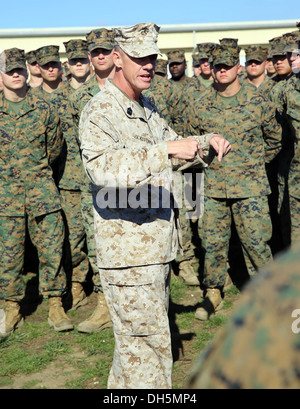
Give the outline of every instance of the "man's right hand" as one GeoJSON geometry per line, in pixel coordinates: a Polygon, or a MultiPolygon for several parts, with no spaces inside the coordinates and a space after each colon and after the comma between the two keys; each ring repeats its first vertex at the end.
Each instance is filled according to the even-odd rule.
{"type": "Polygon", "coordinates": [[[200,149],[199,145],[197,141],[194,137],[188,137],[190,138],[186,138],[174,141],[169,141],[167,142],[168,146],[168,154],[172,157],[177,159],[186,160],[194,160],[195,157],[198,151],[198,149],[200,149]]]}

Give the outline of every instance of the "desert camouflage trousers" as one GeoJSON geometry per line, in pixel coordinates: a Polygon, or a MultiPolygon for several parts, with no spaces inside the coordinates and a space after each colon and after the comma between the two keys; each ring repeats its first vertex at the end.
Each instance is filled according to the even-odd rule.
{"type": "Polygon", "coordinates": [[[39,261],[39,291],[44,297],[55,296],[61,296],[66,288],[66,276],[62,264],[63,250],[63,246],[65,234],[63,218],[60,210],[52,213],[37,217],[29,215],[25,217],[0,217],[0,252],[1,256],[0,273],[0,298],[13,301],[20,301],[24,297],[25,289],[24,281],[22,275],[24,264],[26,225],[26,222],[31,241],[37,250],[39,261]]]}
{"type": "Polygon", "coordinates": [[[290,196],[289,201],[290,208],[291,226],[291,243],[292,245],[296,243],[296,242],[300,240],[300,199],[290,196]]]}
{"type": "Polygon", "coordinates": [[[86,246],[86,237],[81,211],[80,191],[70,191],[62,189],[60,191],[62,207],[64,212],[65,218],[66,240],[65,258],[64,259],[67,276],[70,281],[83,283],[85,280],[89,270],[89,264],[85,248],[86,246]]]}
{"type": "Polygon", "coordinates": [[[168,263],[138,267],[126,268],[118,270],[108,269],[100,269],[100,275],[105,297],[113,325],[115,340],[115,347],[113,361],[108,380],[108,389],[166,389],[171,388],[172,367],[173,363],[168,315],[170,267],[168,263]]]}
{"type": "Polygon", "coordinates": [[[93,272],[93,276],[92,278],[94,286],[96,291],[102,291],[102,288],[97,264],[96,253],[95,237],[94,228],[94,218],[93,197],[92,193],[88,192],[81,191],[81,210],[82,218],[85,230],[87,243],[88,259],[93,272]]]}
{"type": "Polygon", "coordinates": [[[239,239],[241,244],[245,261],[249,275],[254,275],[257,270],[272,260],[272,255],[270,247],[268,243],[272,234],[272,225],[270,217],[267,195],[260,197],[253,197],[242,199],[218,199],[205,197],[205,211],[200,223],[199,233],[205,253],[204,270],[204,285],[209,288],[220,287],[224,286],[228,269],[228,254],[232,220],[234,221],[239,239]]]}

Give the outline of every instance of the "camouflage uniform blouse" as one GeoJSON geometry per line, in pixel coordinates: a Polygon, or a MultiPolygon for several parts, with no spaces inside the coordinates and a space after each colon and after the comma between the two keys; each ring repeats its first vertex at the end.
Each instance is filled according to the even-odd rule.
{"type": "MultiPolygon", "coordinates": [[[[107,80],[104,89],[89,101],[82,112],[79,129],[84,167],[97,190],[94,194],[95,224],[95,233],[98,264],[98,268],[116,268],[143,265],[166,263],[176,257],[178,241],[175,216],[170,202],[164,203],[160,200],[151,206],[131,207],[125,203],[140,190],[153,198],[154,194],[167,198],[171,188],[172,168],[179,169],[183,167],[198,164],[205,166],[204,162],[198,157],[193,163],[189,162],[172,160],[168,157],[167,140],[177,140],[177,135],[160,116],[157,110],[150,100],[141,95],[140,102],[143,107],[139,106],[111,82],[107,80]],[[117,201],[104,208],[100,208],[97,203],[100,196],[107,189],[111,189],[112,197],[115,192],[125,199],[122,205],[117,201]]],[[[209,147],[210,135],[204,135],[198,139],[204,149],[209,147]]]]}
{"type": "Polygon", "coordinates": [[[282,103],[282,109],[285,114],[290,127],[290,131],[289,133],[294,143],[294,154],[291,161],[289,173],[289,194],[295,198],[300,199],[300,150],[299,146],[300,138],[300,74],[292,76],[286,83],[285,86],[281,89],[281,93],[279,99],[282,103]]]}
{"type": "Polygon", "coordinates": [[[27,212],[37,217],[61,209],[60,197],[53,179],[53,174],[50,164],[53,164],[60,154],[63,144],[59,117],[54,112],[46,101],[28,93],[25,98],[25,102],[19,115],[11,114],[8,102],[1,92],[0,97],[0,193],[2,198],[0,206],[0,216],[20,216],[24,217],[27,212]]]}
{"type": "Polygon", "coordinates": [[[242,86],[234,102],[229,104],[223,101],[216,91],[208,90],[208,99],[205,92],[195,103],[190,105],[185,120],[185,129],[187,134],[203,134],[214,131],[223,135],[231,144],[231,151],[221,162],[215,161],[205,170],[205,194],[210,197],[221,198],[243,198],[255,196],[267,195],[271,192],[265,168],[265,164],[274,158],[281,149],[281,129],[275,117],[275,108],[270,101],[260,94],[252,87],[242,86]]]}

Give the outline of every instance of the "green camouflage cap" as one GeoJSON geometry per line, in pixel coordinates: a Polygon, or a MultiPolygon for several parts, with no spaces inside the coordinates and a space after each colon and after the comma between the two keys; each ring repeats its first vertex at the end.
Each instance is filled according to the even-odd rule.
{"type": "Polygon", "coordinates": [[[271,47],[270,52],[270,56],[273,57],[276,55],[286,55],[286,53],[284,50],[286,45],[284,40],[282,36],[277,36],[279,37],[275,37],[269,41],[271,47]]]}
{"type": "Polygon", "coordinates": [[[238,47],[238,39],[232,38],[222,38],[224,39],[220,39],[219,42],[221,45],[234,47],[238,47]]]}
{"type": "Polygon", "coordinates": [[[115,42],[114,37],[115,37],[114,32],[113,30],[109,30],[104,28],[101,28],[93,30],[91,32],[86,35],[86,38],[88,47],[88,51],[93,51],[94,49],[101,48],[108,50],[112,50],[114,47],[115,42]]]}
{"type": "Polygon", "coordinates": [[[212,63],[212,53],[216,45],[216,43],[208,42],[204,42],[206,43],[201,43],[197,44],[197,46],[199,53],[199,58],[202,59],[208,59],[210,63],[211,61],[212,63]]]}
{"type": "Polygon", "coordinates": [[[257,46],[247,46],[249,47],[245,47],[246,58],[246,62],[253,60],[261,62],[266,61],[269,53],[269,51],[267,47],[257,46]]]}
{"type": "Polygon", "coordinates": [[[158,58],[156,62],[155,71],[156,73],[167,74],[167,67],[168,63],[167,60],[159,59],[158,58]]]}
{"type": "Polygon", "coordinates": [[[70,40],[67,42],[62,43],[64,44],[67,56],[68,59],[83,58],[88,58],[88,49],[87,42],[86,40],[78,39],[73,39],[75,40],[70,40]]]}
{"type": "Polygon", "coordinates": [[[26,61],[30,64],[36,63],[37,61],[36,50],[33,50],[26,53],[26,61]]]}
{"type": "Polygon", "coordinates": [[[167,52],[168,62],[168,64],[175,63],[180,63],[178,64],[185,62],[185,51],[181,49],[179,50],[175,50],[167,52]]]}
{"type": "Polygon", "coordinates": [[[23,50],[16,48],[10,48],[12,49],[7,49],[2,52],[0,58],[0,71],[4,73],[10,72],[14,69],[19,68],[27,70],[26,69],[26,61],[25,54],[24,50],[23,50]]]}
{"type": "Polygon", "coordinates": [[[158,38],[158,34],[160,27],[153,23],[141,23],[136,25],[124,28],[114,28],[115,36],[115,41],[118,46],[127,54],[132,57],[141,58],[152,55],[162,55],[157,45],[158,38]]]}
{"type": "Polygon", "coordinates": [[[40,48],[36,50],[37,54],[37,61],[40,66],[42,66],[50,62],[60,62],[59,50],[59,46],[53,45],[49,45],[40,48]]]}
{"type": "MultiPolygon", "coordinates": [[[[63,64],[63,69],[65,76],[67,76],[71,74],[69,67],[69,65],[67,61],[66,60],[63,64]]],[[[79,56],[78,58],[80,58],[79,56]]]]}
{"type": "Polygon", "coordinates": [[[293,32],[287,33],[282,36],[286,44],[284,48],[284,50],[287,54],[287,52],[292,52],[298,49],[299,33],[299,31],[295,31],[293,32]]]}
{"type": "Polygon", "coordinates": [[[239,62],[239,58],[240,48],[235,46],[229,46],[225,45],[217,44],[212,53],[213,63],[214,66],[219,64],[223,64],[231,67],[235,65],[239,62]]]}
{"type": "Polygon", "coordinates": [[[199,57],[200,55],[198,51],[192,54],[192,66],[195,67],[199,66],[200,64],[200,60],[199,62],[200,57],[199,57]]]}

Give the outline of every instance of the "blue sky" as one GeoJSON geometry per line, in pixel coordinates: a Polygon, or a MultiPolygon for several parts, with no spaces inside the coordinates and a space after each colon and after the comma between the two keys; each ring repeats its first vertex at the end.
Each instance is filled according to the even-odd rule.
{"type": "Polygon", "coordinates": [[[142,22],[154,22],[159,25],[170,24],[188,24],[228,22],[284,20],[300,20],[300,9],[299,0],[290,0],[286,2],[275,0],[242,0],[238,1],[228,0],[182,0],[178,1],[156,0],[145,1],[139,0],[75,0],[71,1],[61,0],[53,0],[46,2],[38,1],[4,0],[0,9],[1,20],[0,29],[29,28],[83,27],[132,25],[142,22]]]}

